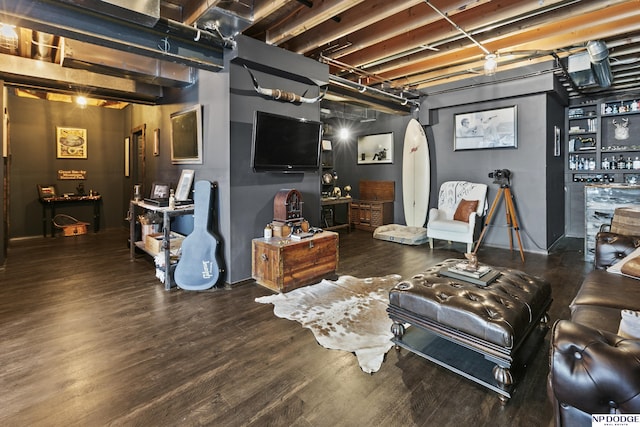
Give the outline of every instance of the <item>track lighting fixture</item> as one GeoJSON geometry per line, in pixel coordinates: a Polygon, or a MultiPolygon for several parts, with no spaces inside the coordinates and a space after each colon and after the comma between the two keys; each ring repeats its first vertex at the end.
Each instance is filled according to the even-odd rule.
{"type": "Polygon", "coordinates": [[[484,72],[486,76],[491,76],[495,75],[497,68],[497,63],[496,58],[498,57],[494,54],[487,54],[485,57],[484,72]]]}

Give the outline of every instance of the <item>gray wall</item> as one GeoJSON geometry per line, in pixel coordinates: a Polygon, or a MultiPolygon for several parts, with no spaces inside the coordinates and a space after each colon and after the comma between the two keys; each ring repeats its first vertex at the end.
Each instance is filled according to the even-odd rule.
{"type": "MultiPolygon", "coordinates": [[[[229,159],[230,155],[229,130],[229,74],[224,72],[216,73],[200,70],[197,84],[181,90],[176,89],[167,91],[162,105],[154,106],[135,105],[131,107],[129,122],[129,130],[146,124],[146,177],[145,188],[149,189],[153,181],[170,183],[175,188],[182,169],[195,169],[195,181],[207,180],[218,184],[217,201],[217,233],[221,239],[222,246],[221,250],[224,255],[228,282],[235,266],[227,261],[232,258],[232,250],[230,230],[230,207],[229,159]],[[198,103],[202,108],[203,164],[175,165],[171,163],[170,114],[192,107],[198,103]],[[160,129],[160,156],[153,156],[153,129],[160,129]]],[[[184,234],[190,233],[193,226],[193,216],[185,216],[175,220],[174,229],[184,234]]],[[[126,213],[133,183],[128,177],[124,182],[128,192],[123,209],[126,213]]]]}
{"type": "MultiPolygon", "coordinates": [[[[432,168],[435,167],[436,185],[435,192],[443,182],[451,180],[462,180],[485,183],[489,186],[488,199],[490,206],[498,193],[499,187],[487,174],[497,169],[509,169],[512,173],[511,190],[520,227],[520,232],[525,250],[536,252],[545,252],[553,241],[549,241],[549,228],[556,228],[549,224],[547,197],[549,186],[557,192],[549,178],[553,176],[554,164],[548,165],[548,151],[553,140],[547,128],[547,105],[548,97],[545,93],[502,100],[438,109],[438,122],[430,127],[431,134],[435,142],[435,152],[432,152],[432,168]],[[512,106],[517,106],[517,131],[518,145],[517,149],[494,149],[453,151],[453,119],[455,114],[512,106]]],[[[483,244],[488,246],[509,247],[505,208],[503,200],[491,221],[492,226],[487,232],[483,244]]],[[[562,164],[555,168],[562,172],[562,164]]],[[[563,200],[555,201],[563,206],[563,200]]],[[[555,181],[563,184],[560,178],[555,181]]]]}
{"type": "MultiPolygon", "coordinates": [[[[92,189],[103,195],[101,227],[121,226],[123,215],[120,206],[123,195],[122,183],[124,172],[124,156],[123,141],[127,131],[123,126],[127,111],[88,106],[83,109],[74,104],[18,97],[9,92],[8,105],[11,121],[10,133],[11,139],[10,230],[10,238],[42,235],[42,211],[36,188],[37,184],[56,184],[60,193],[74,192],[80,181],[57,180],[57,170],[62,169],[80,169],[88,171],[84,185],[87,192],[92,189]],[[56,159],[56,130],[57,126],[83,128],[87,130],[88,159],[56,159]]],[[[91,206],[70,206],[57,210],[87,222],[93,222],[91,206]]]]}
{"type": "MultiPolygon", "coordinates": [[[[559,157],[553,156],[554,140],[554,125],[563,129],[566,96],[551,73],[539,73],[534,70],[520,70],[529,77],[515,76],[498,83],[487,80],[486,84],[481,84],[482,78],[434,89],[432,94],[424,98],[419,115],[427,135],[431,161],[430,207],[437,206],[437,194],[441,183],[450,180],[464,180],[483,183],[489,185],[488,202],[490,206],[500,188],[487,175],[497,169],[509,169],[513,172],[512,189],[524,250],[544,253],[564,234],[564,199],[563,166],[564,153],[559,157]],[[517,106],[518,149],[453,151],[453,120],[455,114],[502,107],[517,106]]],[[[355,134],[347,141],[341,141],[334,137],[329,137],[333,143],[336,169],[340,178],[340,186],[351,184],[354,197],[358,198],[358,183],[361,179],[396,181],[396,198],[394,206],[395,223],[404,224],[401,178],[402,150],[405,129],[410,117],[378,114],[377,121],[368,123],[351,123],[355,134]],[[375,165],[357,165],[357,136],[394,131],[395,160],[393,164],[375,165]]],[[[483,245],[498,247],[509,247],[503,200],[494,214],[491,227],[486,234],[483,245]]]]}
{"type": "Polygon", "coordinates": [[[364,180],[371,180],[394,181],[395,185],[394,218],[394,223],[405,224],[402,193],[402,156],[405,130],[411,116],[402,116],[379,113],[375,121],[362,123],[358,121],[349,122],[344,120],[339,121],[351,128],[350,137],[346,140],[341,140],[336,135],[324,138],[331,140],[334,154],[334,168],[337,172],[339,179],[338,184],[342,189],[346,185],[352,185],[352,196],[357,199],[359,195],[359,181],[364,180]],[[392,164],[357,164],[357,144],[358,136],[370,135],[393,132],[394,142],[394,159],[392,164]]]}
{"type": "Polygon", "coordinates": [[[328,67],[305,57],[243,37],[239,37],[237,55],[229,64],[230,86],[230,161],[229,165],[231,192],[229,211],[232,221],[229,235],[232,240],[233,250],[228,261],[234,269],[230,277],[232,283],[251,278],[251,243],[253,238],[262,236],[264,227],[273,220],[273,198],[280,189],[294,188],[301,192],[303,200],[303,216],[314,226],[320,225],[320,178],[318,172],[289,174],[271,173],[254,173],[251,167],[251,142],[254,111],[265,111],[292,117],[318,121],[320,117],[319,103],[309,104],[297,104],[265,98],[254,91],[249,73],[243,68],[246,63],[262,87],[275,88],[300,94],[308,91],[306,96],[313,97],[320,93],[317,84],[323,85],[328,80],[328,67]]]}

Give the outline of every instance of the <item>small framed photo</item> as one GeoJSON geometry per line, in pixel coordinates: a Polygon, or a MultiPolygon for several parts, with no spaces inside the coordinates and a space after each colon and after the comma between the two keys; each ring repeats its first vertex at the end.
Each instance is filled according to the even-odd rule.
{"type": "Polygon", "coordinates": [[[180,201],[189,200],[189,195],[194,178],[195,171],[191,169],[182,170],[180,178],[177,187],[175,195],[176,200],[180,201]]]}
{"type": "Polygon", "coordinates": [[[155,183],[155,182],[152,184],[150,198],[155,199],[169,198],[170,187],[168,184],[160,183],[155,183]]]}
{"type": "Polygon", "coordinates": [[[47,185],[42,185],[38,184],[37,186],[39,198],[42,199],[47,199],[57,197],[57,189],[55,184],[47,185]]]}
{"type": "Polygon", "coordinates": [[[160,129],[156,128],[153,132],[153,155],[155,156],[159,156],[160,154],[160,129]]]}

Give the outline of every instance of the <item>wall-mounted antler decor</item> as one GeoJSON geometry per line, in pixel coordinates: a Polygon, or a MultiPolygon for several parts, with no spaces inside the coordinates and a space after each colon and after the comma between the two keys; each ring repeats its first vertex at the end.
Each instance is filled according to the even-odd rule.
{"type": "Polygon", "coordinates": [[[323,99],[326,94],[327,89],[325,88],[321,94],[314,98],[309,98],[305,97],[306,91],[302,96],[295,93],[281,90],[279,89],[271,89],[263,88],[258,84],[257,80],[251,71],[245,65],[244,67],[249,73],[252,79],[254,88],[258,94],[278,100],[286,102],[297,103],[308,103],[310,104],[318,102],[323,99]]]}

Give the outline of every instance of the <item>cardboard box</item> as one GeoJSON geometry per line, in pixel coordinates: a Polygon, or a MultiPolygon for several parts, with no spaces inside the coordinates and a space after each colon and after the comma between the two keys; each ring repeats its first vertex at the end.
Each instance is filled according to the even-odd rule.
{"type": "MultiPolygon", "coordinates": [[[[164,235],[164,233],[151,233],[146,236],[145,241],[145,249],[149,252],[156,254],[162,251],[162,246],[164,235]]],[[[175,232],[170,232],[170,250],[176,250],[180,248],[185,236],[175,232]]]]}

